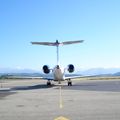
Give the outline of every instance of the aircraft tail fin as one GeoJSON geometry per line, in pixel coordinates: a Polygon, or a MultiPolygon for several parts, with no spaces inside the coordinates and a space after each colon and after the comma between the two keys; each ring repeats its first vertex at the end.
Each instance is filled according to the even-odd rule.
{"type": "Polygon", "coordinates": [[[59,42],[57,39],[56,42],[30,42],[34,45],[40,45],[51,46],[55,46],[57,49],[56,54],[57,52],[57,66],[59,63],[59,46],[67,45],[79,43],[81,43],[85,40],[83,40],[69,41],[63,42],[59,42]]]}

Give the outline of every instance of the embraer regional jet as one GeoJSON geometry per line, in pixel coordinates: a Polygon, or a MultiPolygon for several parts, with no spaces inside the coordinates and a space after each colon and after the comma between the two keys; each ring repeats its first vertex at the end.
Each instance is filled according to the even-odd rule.
{"type": "Polygon", "coordinates": [[[74,65],[70,64],[66,67],[68,68],[61,69],[60,65],[59,64],[59,46],[68,45],[77,43],[81,43],[85,40],[70,41],[63,42],[59,42],[57,39],[56,42],[30,42],[34,45],[42,45],[51,46],[55,46],[57,49],[57,65],[52,69],[51,69],[46,65],[44,65],[42,69],[44,70],[42,71],[46,74],[49,74],[51,71],[53,74],[53,79],[49,78],[44,78],[48,80],[47,83],[47,85],[51,85],[51,80],[58,81],[59,84],[61,84],[61,81],[66,80],[68,81],[68,86],[72,86],[72,82],[71,79],[74,78],[75,78],[75,76],[67,77],[65,77],[65,72],[66,70],[70,73],[74,72],[74,65]]]}

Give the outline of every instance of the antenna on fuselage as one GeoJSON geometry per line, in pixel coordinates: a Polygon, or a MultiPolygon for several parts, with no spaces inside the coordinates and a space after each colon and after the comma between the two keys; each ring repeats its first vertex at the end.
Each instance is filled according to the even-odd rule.
{"type": "Polygon", "coordinates": [[[70,41],[63,42],[59,42],[57,39],[56,42],[31,42],[32,44],[39,45],[52,46],[56,46],[57,50],[56,52],[57,54],[57,65],[59,65],[59,46],[62,45],[60,46],[74,44],[78,43],[82,43],[84,40],[70,41]]]}

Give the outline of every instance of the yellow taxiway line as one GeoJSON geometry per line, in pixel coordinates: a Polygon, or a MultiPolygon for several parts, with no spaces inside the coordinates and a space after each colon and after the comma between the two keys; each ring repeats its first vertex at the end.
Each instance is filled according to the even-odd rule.
{"type": "Polygon", "coordinates": [[[59,96],[59,106],[61,110],[63,108],[63,104],[62,91],[62,87],[60,85],[59,89],[59,93],[60,91],[59,96]]]}
{"type": "MultiPolygon", "coordinates": [[[[60,84],[59,89],[59,108],[62,109],[63,107],[63,103],[62,90],[62,86],[60,84]]],[[[53,120],[70,120],[68,118],[61,116],[58,117],[53,120]]]]}
{"type": "MultiPolygon", "coordinates": [[[[63,103],[62,90],[62,86],[60,84],[59,89],[59,108],[62,109],[63,107],[63,103]]],[[[60,116],[54,119],[55,120],[71,120],[67,118],[62,116],[60,116]]]]}
{"type": "Polygon", "coordinates": [[[53,120],[69,120],[69,119],[62,116],[58,117],[53,120]]]}

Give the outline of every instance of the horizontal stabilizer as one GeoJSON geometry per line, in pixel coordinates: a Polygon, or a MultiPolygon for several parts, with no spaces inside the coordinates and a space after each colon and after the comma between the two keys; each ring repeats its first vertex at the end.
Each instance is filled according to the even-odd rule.
{"type": "Polygon", "coordinates": [[[53,46],[61,46],[59,45],[63,46],[61,45],[67,45],[79,43],[82,43],[84,40],[70,41],[62,42],[58,42],[58,40],[55,41],[57,42],[31,42],[31,43],[36,45],[40,45],[53,46]]]}
{"type": "Polygon", "coordinates": [[[52,46],[56,46],[55,42],[31,42],[32,44],[41,45],[52,46]]]}
{"type": "Polygon", "coordinates": [[[72,41],[62,42],[63,45],[67,45],[72,44],[81,43],[85,40],[80,40],[76,41],[72,41]]]}

